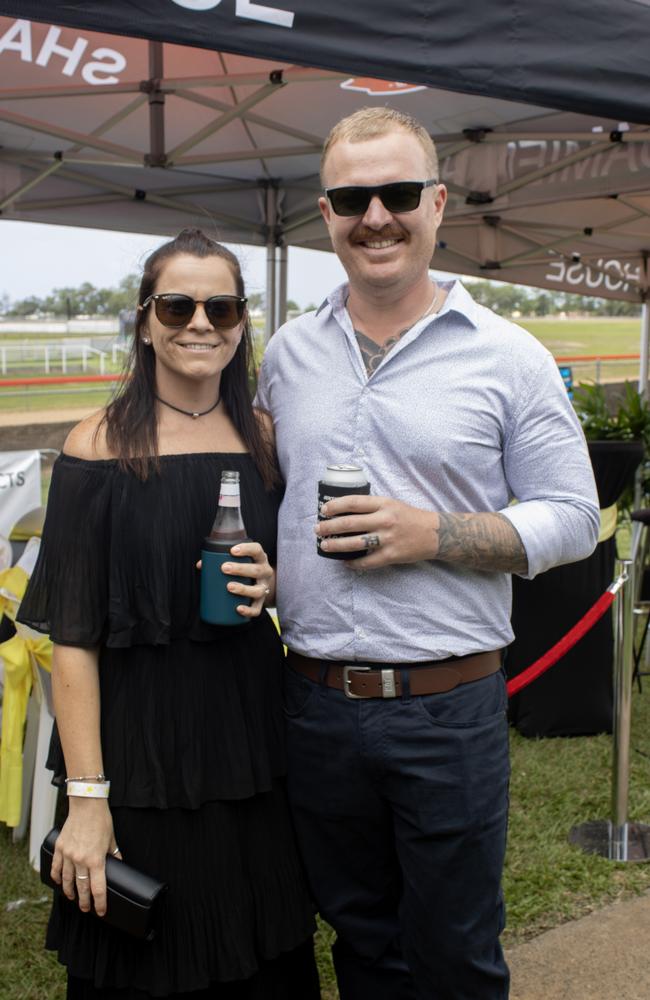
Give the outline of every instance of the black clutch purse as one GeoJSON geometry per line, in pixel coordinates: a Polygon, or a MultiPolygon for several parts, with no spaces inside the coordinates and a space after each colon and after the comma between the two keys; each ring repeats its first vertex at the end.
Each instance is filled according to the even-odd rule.
{"type": "MultiPolygon", "coordinates": [[[[167,888],[165,884],[136,870],[122,861],[109,855],[106,858],[107,910],[102,919],[108,924],[137,938],[150,940],[154,937],[156,916],[162,896],[167,888]]],[[[62,893],[61,887],[51,879],[50,874],[55,844],[60,832],[59,828],[52,828],[41,845],[40,868],[40,877],[44,884],[62,893]]]]}

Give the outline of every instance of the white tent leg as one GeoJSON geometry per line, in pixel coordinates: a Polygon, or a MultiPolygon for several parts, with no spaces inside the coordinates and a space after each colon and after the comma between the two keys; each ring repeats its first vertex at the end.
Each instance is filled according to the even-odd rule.
{"type": "Polygon", "coordinates": [[[277,260],[276,243],[277,203],[277,189],[270,184],[266,189],[266,205],[267,259],[266,282],[265,311],[266,316],[265,329],[265,343],[268,343],[276,328],[277,310],[277,273],[276,266],[277,260]]]}
{"type": "Polygon", "coordinates": [[[286,322],[287,308],[288,257],[288,250],[286,246],[282,245],[277,248],[278,284],[276,330],[286,322]]]}
{"type": "Polygon", "coordinates": [[[265,310],[265,342],[268,343],[275,330],[276,304],[276,248],[273,242],[267,243],[267,262],[266,281],[265,310]]]}
{"type": "Polygon", "coordinates": [[[640,358],[639,381],[638,387],[639,393],[643,395],[647,398],[648,392],[648,368],[650,344],[650,306],[647,300],[642,305],[641,325],[640,348],[640,358]]]}

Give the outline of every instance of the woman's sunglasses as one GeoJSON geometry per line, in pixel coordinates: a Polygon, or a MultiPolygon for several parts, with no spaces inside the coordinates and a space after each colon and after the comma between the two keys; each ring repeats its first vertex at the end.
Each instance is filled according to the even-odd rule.
{"type": "Polygon", "coordinates": [[[423,181],[405,181],[390,183],[378,186],[348,186],[326,189],[325,193],[335,214],[346,217],[361,216],[365,214],[373,197],[377,195],[388,212],[400,214],[413,211],[419,207],[423,189],[434,186],[439,182],[435,178],[423,181]]]}
{"type": "Polygon", "coordinates": [[[143,311],[153,300],[156,318],[166,327],[173,328],[185,326],[194,315],[197,305],[203,305],[207,317],[212,327],[218,330],[228,330],[234,328],[242,320],[247,302],[247,298],[233,295],[216,295],[204,300],[196,300],[187,295],[176,293],[151,294],[142,304],[143,311]]]}

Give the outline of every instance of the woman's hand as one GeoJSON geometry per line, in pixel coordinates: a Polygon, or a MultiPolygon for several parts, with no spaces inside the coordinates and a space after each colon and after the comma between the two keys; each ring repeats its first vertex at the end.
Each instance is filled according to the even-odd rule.
{"type": "Polygon", "coordinates": [[[112,818],[106,800],[76,797],[71,797],[69,801],[70,811],[67,819],[56,842],[51,870],[51,878],[61,886],[67,899],[74,900],[76,891],[80,909],[85,912],[90,911],[92,905],[99,917],[106,913],[106,893],[105,860],[108,853],[122,860],[115,841],[112,818]]]}
{"type": "Polygon", "coordinates": [[[268,561],[267,555],[258,542],[247,542],[233,546],[230,551],[231,555],[253,559],[250,563],[224,562],[221,569],[227,576],[239,576],[254,580],[253,585],[234,580],[228,581],[227,588],[230,593],[246,598],[250,597],[252,601],[251,605],[238,605],[236,611],[244,617],[251,618],[259,616],[264,606],[273,603],[275,592],[275,571],[268,561]]]}

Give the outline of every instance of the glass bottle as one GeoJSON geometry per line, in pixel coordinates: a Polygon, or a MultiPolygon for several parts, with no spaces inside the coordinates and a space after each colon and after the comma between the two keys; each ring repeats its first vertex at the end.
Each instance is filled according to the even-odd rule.
{"type": "MultiPolygon", "coordinates": [[[[218,509],[211,532],[204,540],[201,555],[202,560],[200,614],[202,620],[212,624],[225,625],[236,625],[245,623],[247,619],[236,611],[237,605],[250,605],[252,600],[227,591],[227,584],[231,578],[241,582],[243,578],[226,576],[221,570],[223,562],[251,562],[250,557],[233,556],[230,550],[235,545],[249,541],[241,514],[239,471],[223,470],[222,475],[218,509]]],[[[242,582],[253,584],[253,579],[246,579],[242,582]]]]}

